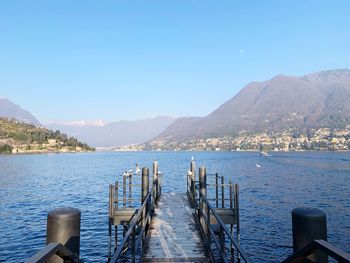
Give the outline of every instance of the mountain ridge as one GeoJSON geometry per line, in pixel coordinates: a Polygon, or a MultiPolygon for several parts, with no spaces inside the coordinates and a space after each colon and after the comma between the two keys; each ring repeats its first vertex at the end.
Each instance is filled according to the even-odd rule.
{"type": "Polygon", "coordinates": [[[342,128],[350,123],[350,105],[346,102],[350,95],[350,69],[339,69],[316,72],[298,77],[294,76],[278,75],[268,80],[261,82],[251,82],[243,88],[233,97],[224,103],[206,117],[184,118],[179,118],[155,139],[165,138],[181,140],[200,137],[233,136],[243,133],[253,134],[258,132],[279,131],[296,128],[302,130],[319,127],[327,127],[342,128]]]}
{"type": "MultiPolygon", "coordinates": [[[[91,145],[95,147],[106,147],[110,148],[133,144],[140,144],[152,139],[164,130],[165,130],[167,126],[177,119],[173,117],[163,116],[156,116],[158,117],[148,118],[132,121],[128,121],[124,120],[113,122],[104,123],[103,125],[71,125],[55,123],[51,123],[44,125],[48,128],[54,130],[58,129],[72,136],[76,137],[80,140],[88,142],[91,145]]],[[[76,122],[69,122],[71,124],[76,122]]]]}
{"type": "Polygon", "coordinates": [[[42,127],[42,124],[28,111],[24,109],[23,109],[18,105],[14,103],[10,100],[9,99],[4,97],[0,97],[0,117],[10,118],[14,118],[19,121],[29,124],[32,124],[38,127],[42,127]]]}

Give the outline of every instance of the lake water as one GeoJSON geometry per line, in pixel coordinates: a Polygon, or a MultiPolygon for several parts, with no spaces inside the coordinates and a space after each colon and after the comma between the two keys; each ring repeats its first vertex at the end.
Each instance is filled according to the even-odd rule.
{"type": "Polygon", "coordinates": [[[328,221],[328,242],[350,253],[350,153],[273,153],[267,158],[258,157],[258,153],[236,152],[151,152],[129,153],[98,152],[94,153],[27,155],[0,155],[0,262],[22,262],[45,246],[46,219],[48,211],[57,207],[70,206],[78,208],[82,211],[81,232],[81,257],[86,262],[105,262],[107,257],[108,231],[108,184],[113,183],[124,170],[135,167],[135,163],[151,168],[154,159],[158,160],[160,169],[163,173],[163,192],[186,192],[185,175],[188,169],[191,156],[195,157],[197,167],[205,165],[208,173],[218,173],[240,184],[241,245],[253,262],[279,262],[292,252],[291,212],[294,207],[309,206],[320,208],[326,212],[328,221]],[[257,168],[256,162],[262,167],[257,168]]]}

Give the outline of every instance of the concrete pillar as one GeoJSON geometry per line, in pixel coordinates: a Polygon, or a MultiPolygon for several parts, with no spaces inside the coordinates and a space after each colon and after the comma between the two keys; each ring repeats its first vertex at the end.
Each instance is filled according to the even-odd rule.
{"type": "MultiPolygon", "coordinates": [[[[75,208],[68,207],[66,208],[60,208],[52,210],[48,213],[47,222],[47,234],[46,243],[57,242],[62,244],[79,257],[80,251],[80,228],[81,214],[80,210],[75,208]]],[[[53,263],[62,263],[65,261],[56,255],[54,255],[46,262],[53,263]]]]}
{"type": "MultiPolygon", "coordinates": [[[[294,253],[304,247],[313,240],[318,239],[327,240],[327,225],[326,214],[321,210],[315,208],[305,207],[301,207],[293,210],[292,213],[293,244],[294,253]]],[[[328,256],[323,253],[318,251],[310,255],[308,258],[313,261],[323,263],[328,262],[328,256]]]]}

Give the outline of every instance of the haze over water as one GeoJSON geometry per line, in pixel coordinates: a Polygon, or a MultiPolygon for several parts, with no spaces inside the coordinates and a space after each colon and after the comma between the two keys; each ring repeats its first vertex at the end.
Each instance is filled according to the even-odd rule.
{"type": "Polygon", "coordinates": [[[99,152],[99,153],[0,156],[0,262],[22,262],[34,254],[45,245],[45,233],[47,212],[52,209],[64,206],[72,206],[82,210],[81,234],[81,256],[84,262],[102,262],[106,260],[108,236],[108,184],[113,183],[124,170],[135,167],[136,161],[141,167],[146,166],[151,168],[152,162],[156,158],[163,173],[163,192],[185,192],[186,186],[185,176],[192,155],[197,162],[197,167],[205,165],[208,173],[217,173],[240,184],[241,244],[253,262],[279,262],[292,252],[291,212],[294,207],[309,206],[320,208],[326,212],[328,220],[328,242],[350,253],[350,207],[349,203],[350,181],[350,153],[273,153],[267,158],[258,157],[258,153],[250,152],[151,152],[129,153],[99,152]],[[261,167],[257,168],[257,162],[261,167]]]}

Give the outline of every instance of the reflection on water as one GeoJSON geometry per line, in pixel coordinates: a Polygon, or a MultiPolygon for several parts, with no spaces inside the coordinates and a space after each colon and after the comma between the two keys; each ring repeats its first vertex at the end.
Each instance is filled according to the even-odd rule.
{"type": "Polygon", "coordinates": [[[267,157],[259,157],[258,153],[166,152],[145,152],[143,153],[100,153],[0,156],[0,262],[14,262],[23,261],[45,245],[45,232],[47,211],[62,206],[73,206],[82,210],[81,253],[84,262],[103,262],[107,256],[107,246],[108,184],[113,182],[125,169],[134,168],[136,162],[143,166],[151,166],[153,160],[158,159],[163,176],[163,191],[184,192],[186,187],[185,176],[192,154],[197,161],[197,167],[205,165],[209,173],[217,172],[240,184],[241,232],[242,246],[254,262],[278,262],[291,253],[291,209],[300,206],[311,206],[321,208],[327,213],[329,241],[343,250],[350,251],[350,204],[349,200],[350,186],[350,153],[272,153],[267,157]]]}

